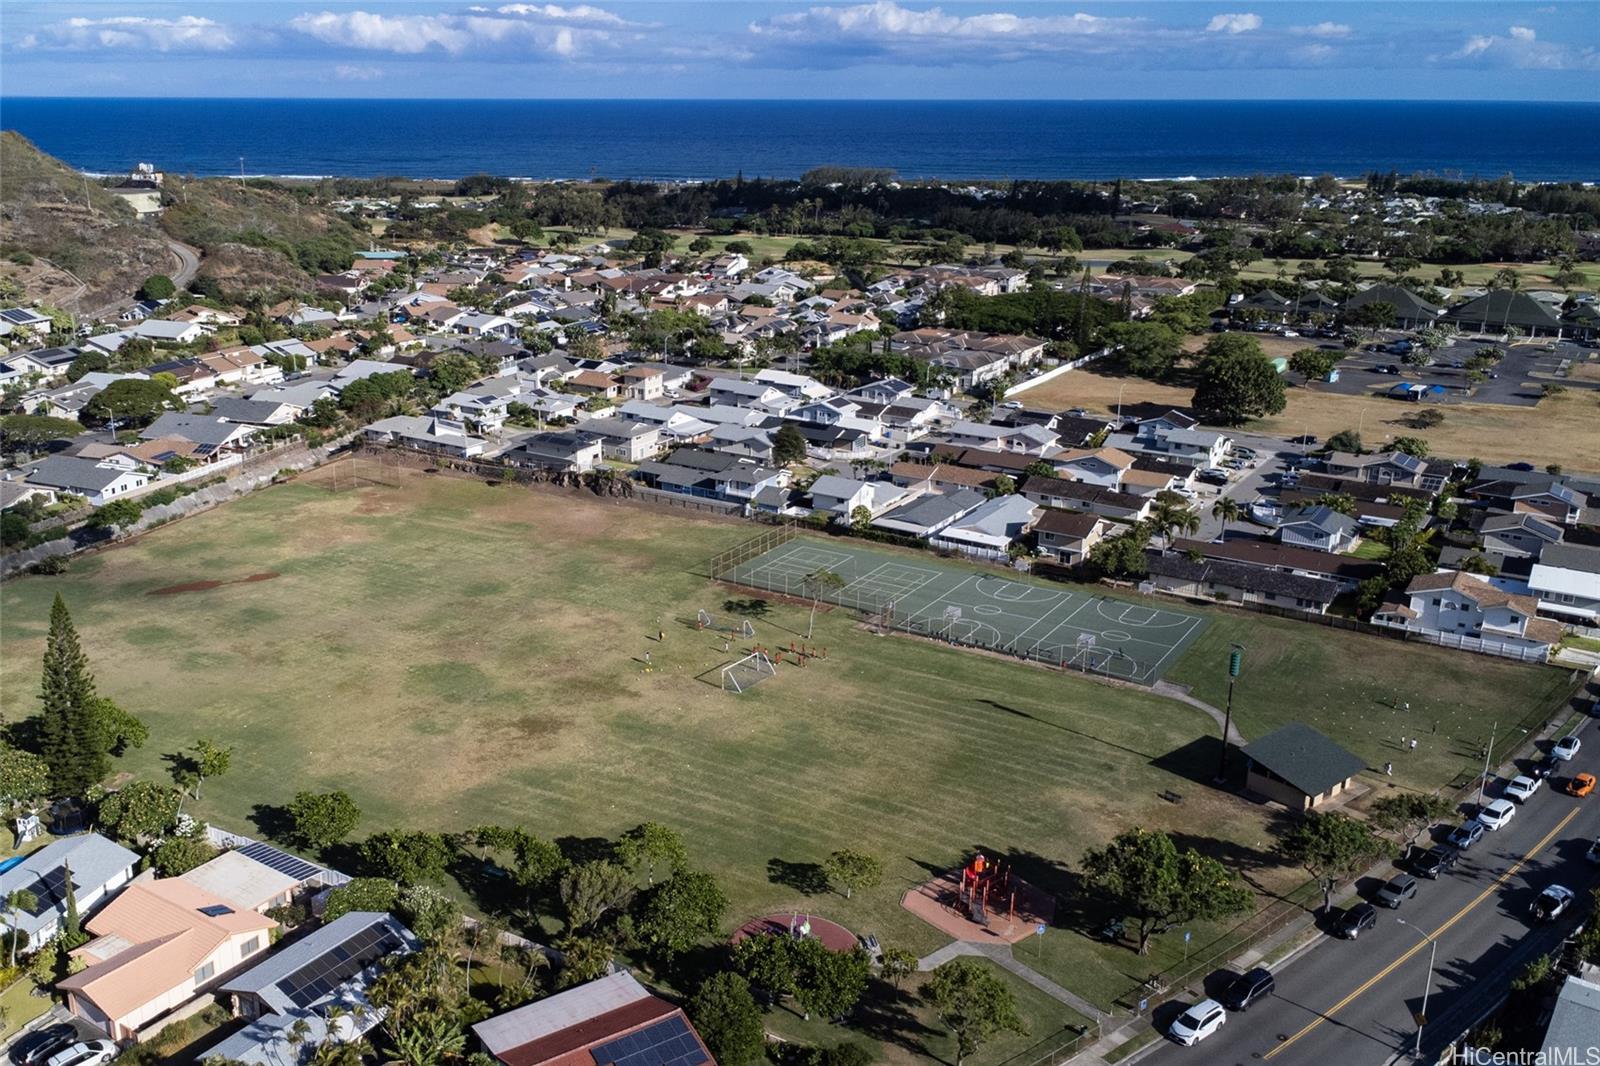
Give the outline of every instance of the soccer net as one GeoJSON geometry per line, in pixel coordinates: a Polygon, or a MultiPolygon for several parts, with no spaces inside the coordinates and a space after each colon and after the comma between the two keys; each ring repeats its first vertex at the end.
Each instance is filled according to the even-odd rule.
{"type": "Polygon", "coordinates": [[[753,687],[761,681],[776,674],[776,667],[765,652],[757,651],[727,666],[722,669],[722,686],[726,692],[742,693],[753,687]]]}

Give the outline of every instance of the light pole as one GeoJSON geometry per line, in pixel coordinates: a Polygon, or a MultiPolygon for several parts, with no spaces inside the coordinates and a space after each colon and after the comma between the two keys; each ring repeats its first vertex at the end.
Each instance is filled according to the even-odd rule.
{"type": "Polygon", "coordinates": [[[1233,698],[1234,684],[1241,671],[1244,648],[1241,644],[1232,643],[1228,661],[1228,675],[1229,679],[1225,718],[1222,735],[1222,750],[1215,783],[1224,783],[1227,778],[1229,739],[1231,731],[1231,713],[1233,698]]]}
{"type": "Polygon", "coordinates": [[[1406,922],[1403,918],[1396,918],[1398,923],[1406,926],[1423,937],[1430,945],[1430,957],[1425,979],[1424,992],[1420,1009],[1416,1014],[1417,1028],[1412,1057],[1420,1057],[1423,1034],[1426,1018],[1427,1004],[1433,978],[1437,947],[1436,936],[1425,933],[1419,928],[1406,922]]]}
{"type": "Polygon", "coordinates": [[[1124,383],[1119,386],[1117,397],[1117,428],[1119,432],[1122,428],[1122,398],[1126,383],[1124,383]]]}

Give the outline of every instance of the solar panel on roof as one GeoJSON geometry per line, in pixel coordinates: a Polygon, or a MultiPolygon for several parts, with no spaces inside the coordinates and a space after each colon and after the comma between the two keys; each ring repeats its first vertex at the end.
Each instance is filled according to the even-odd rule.
{"type": "Polygon", "coordinates": [[[297,1007],[306,1007],[324,997],[380,959],[404,946],[404,941],[390,926],[380,923],[360,930],[275,983],[276,987],[297,1007]]]}
{"type": "Polygon", "coordinates": [[[321,868],[312,863],[261,842],[255,842],[238,849],[238,853],[272,869],[300,881],[307,880],[321,873],[321,868]]]}
{"type": "Polygon", "coordinates": [[[593,1049],[589,1052],[597,1066],[697,1066],[708,1061],[708,1057],[680,1015],[676,1015],[593,1049]]]}
{"type": "Polygon", "coordinates": [[[226,905],[216,904],[214,905],[209,905],[199,908],[199,912],[208,916],[215,917],[234,913],[233,909],[226,905]]]}

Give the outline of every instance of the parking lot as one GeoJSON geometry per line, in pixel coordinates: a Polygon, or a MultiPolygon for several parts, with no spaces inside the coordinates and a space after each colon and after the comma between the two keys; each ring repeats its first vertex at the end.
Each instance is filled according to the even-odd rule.
{"type": "MultiPolygon", "coordinates": [[[[1511,346],[1484,340],[1461,338],[1434,352],[1431,365],[1424,367],[1406,365],[1400,356],[1384,351],[1355,350],[1339,363],[1340,381],[1317,384],[1317,389],[1351,395],[1362,395],[1386,391],[1398,382],[1438,386],[1444,392],[1428,398],[1427,403],[1471,402],[1533,407],[1540,401],[1546,383],[1593,389],[1600,383],[1560,377],[1563,364],[1577,365],[1596,357],[1596,351],[1571,342],[1521,342],[1511,346]],[[1479,348],[1493,346],[1506,353],[1488,372],[1491,376],[1473,387],[1466,368],[1479,348]],[[1387,373],[1381,368],[1398,368],[1399,374],[1387,373]]],[[[1397,333],[1380,336],[1378,343],[1387,343],[1404,335],[1397,333]]],[[[1321,341],[1319,345],[1330,346],[1337,342],[1321,341]]]]}

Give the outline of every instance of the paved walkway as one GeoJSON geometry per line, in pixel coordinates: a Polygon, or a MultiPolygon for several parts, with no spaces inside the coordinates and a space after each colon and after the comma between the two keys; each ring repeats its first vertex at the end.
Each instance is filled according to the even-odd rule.
{"type": "Polygon", "coordinates": [[[931,971],[944,963],[961,956],[972,956],[986,958],[1090,1020],[1098,1019],[1102,1013],[1098,1008],[1015,958],[1010,944],[955,941],[919,960],[918,971],[931,971]]]}
{"type": "Polygon", "coordinates": [[[1191,695],[1188,688],[1165,681],[1159,681],[1150,688],[1154,694],[1186,704],[1199,710],[1211,717],[1217,726],[1220,733],[1224,725],[1228,723],[1228,739],[1234,746],[1242,746],[1247,742],[1236,726],[1227,722],[1225,712],[1191,695]]]}

